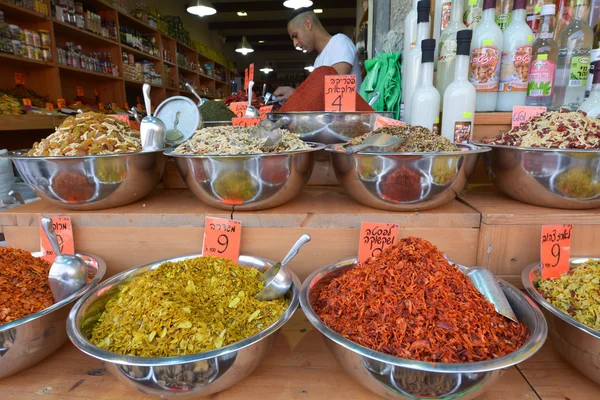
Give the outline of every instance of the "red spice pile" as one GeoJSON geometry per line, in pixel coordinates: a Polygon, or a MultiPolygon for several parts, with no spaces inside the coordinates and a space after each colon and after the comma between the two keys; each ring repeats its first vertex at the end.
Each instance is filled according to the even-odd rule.
{"type": "Polygon", "coordinates": [[[503,356],[520,348],[530,334],[523,324],[513,322],[496,313],[494,308],[459,269],[451,265],[437,248],[423,239],[408,237],[384,251],[379,258],[374,258],[351,269],[317,290],[313,305],[316,313],[325,324],[351,341],[374,350],[404,358],[427,362],[462,363],[488,360],[503,356]]]}
{"type": "MultiPolygon", "coordinates": [[[[332,67],[326,66],[322,66],[314,70],[302,84],[298,87],[281,108],[279,112],[313,112],[325,110],[325,75],[338,75],[337,71],[332,67]]],[[[363,99],[357,91],[356,96],[356,112],[374,112],[373,108],[363,99]]]]}

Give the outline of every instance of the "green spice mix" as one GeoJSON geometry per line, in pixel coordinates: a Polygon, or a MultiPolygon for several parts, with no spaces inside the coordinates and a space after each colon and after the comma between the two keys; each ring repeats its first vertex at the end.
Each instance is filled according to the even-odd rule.
{"type": "Polygon", "coordinates": [[[122,286],[117,296],[109,301],[102,315],[92,331],[91,342],[101,348],[119,354],[146,357],[164,357],[188,355],[214,350],[240,341],[262,331],[279,319],[289,305],[287,300],[260,301],[253,298],[265,285],[257,279],[262,274],[258,270],[241,266],[229,260],[206,256],[178,262],[168,262],[122,286]]]}
{"type": "Polygon", "coordinates": [[[203,121],[231,121],[236,115],[231,111],[229,107],[222,102],[218,101],[211,101],[206,102],[199,108],[203,121]]]}

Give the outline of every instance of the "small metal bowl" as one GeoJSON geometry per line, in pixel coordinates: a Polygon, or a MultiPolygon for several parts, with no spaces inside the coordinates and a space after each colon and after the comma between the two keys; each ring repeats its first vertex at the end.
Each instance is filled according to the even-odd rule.
{"type": "MultiPolygon", "coordinates": [[[[521,276],[523,284],[529,295],[541,306],[549,326],[549,334],[553,345],[568,362],[585,376],[600,385],[600,331],[591,328],[574,319],[545,300],[535,287],[535,282],[541,279],[541,271],[540,262],[535,262],[524,269],[521,276]]],[[[570,260],[571,270],[588,261],[599,260],[595,258],[573,258],[570,260]]]]}
{"type": "MultiPolygon", "coordinates": [[[[103,311],[108,300],[119,290],[119,286],[136,278],[146,272],[157,268],[165,262],[175,262],[202,256],[197,254],[154,262],[122,273],[106,281],[80,300],[72,309],[67,322],[67,329],[69,337],[76,347],[86,354],[105,362],[107,369],[128,386],[153,397],[170,398],[196,398],[213,394],[233,386],[251,374],[267,356],[276,340],[279,329],[292,317],[298,307],[300,282],[296,276],[292,274],[294,283],[287,296],[289,300],[289,307],[277,321],[263,331],[236,343],[211,351],[186,356],[157,358],[148,358],[120,355],[101,349],[90,343],[87,336],[103,311]],[[184,380],[179,379],[180,374],[184,374],[184,380]]],[[[249,268],[254,268],[262,271],[273,266],[275,262],[242,254],[239,259],[239,264],[249,268]]]]}
{"type": "Polygon", "coordinates": [[[461,152],[429,153],[379,153],[361,152],[349,155],[342,145],[333,145],[326,149],[330,154],[335,173],[341,185],[352,198],[368,207],[391,211],[416,211],[427,210],[439,207],[453,200],[465,187],[476,166],[479,154],[488,152],[488,149],[466,144],[458,144],[461,152]]]}
{"type": "Polygon", "coordinates": [[[26,156],[27,150],[11,151],[1,156],[12,160],[24,181],[42,198],[60,207],[79,211],[107,209],[126,205],[140,200],[152,192],[162,178],[167,162],[162,151],[90,156],[36,157],[26,156]]]}
{"type": "Polygon", "coordinates": [[[518,201],[533,205],[544,207],[566,209],[590,209],[600,207],[600,150],[576,150],[525,148],[509,146],[490,145],[482,143],[476,144],[493,149],[490,153],[483,154],[488,173],[494,183],[502,192],[518,201]]]}
{"type": "Polygon", "coordinates": [[[363,135],[374,130],[376,125],[377,118],[380,116],[389,118],[393,118],[393,113],[389,112],[366,113],[354,112],[290,112],[286,113],[269,113],[268,117],[271,121],[275,122],[284,117],[289,118],[290,122],[282,127],[292,132],[299,135],[302,140],[310,142],[314,142],[326,144],[344,143],[355,137],[363,135]]]}
{"type": "Polygon", "coordinates": [[[323,149],[324,145],[312,144],[312,149],[283,153],[274,153],[250,155],[225,155],[221,156],[201,155],[185,155],[175,154],[173,150],[165,152],[167,156],[175,158],[176,163],[180,173],[187,186],[198,199],[211,206],[229,210],[261,210],[276,207],[293,199],[298,195],[309,180],[315,164],[316,152],[323,149]]]}
{"type": "MultiPolygon", "coordinates": [[[[67,341],[66,322],[69,312],[75,300],[91,292],[103,277],[106,271],[106,266],[103,260],[98,256],[78,253],[87,263],[89,271],[93,272],[93,277],[87,285],[69,297],[43,310],[0,326],[0,379],[17,373],[38,363],[53,353],[67,341]]],[[[41,257],[42,253],[31,253],[36,257],[41,257]]]]}
{"type": "Polygon", "coordinates": [[[542,347],[547,335],[547,326],[542,313],[539,308],[518,289],[503,281],[499,282],[519,320],[530,330],[530,337],[517,351],[493,360],[461,364],[433,363],[410,360],[378,352],[359,345],[349,340],[327,327],[315,313],[312,307],[314,290],[317,285],[326,284],[349,268],[353,268],[357,263],[356,257],[320,268],[305,280],[300,295],[300,304],[309,321],[322,333],[325,342],[338,362],[359,384],[380,396],[390,399],[474,399],[490,389],[509,367],[520,363],[532,356],[542,347]]]}

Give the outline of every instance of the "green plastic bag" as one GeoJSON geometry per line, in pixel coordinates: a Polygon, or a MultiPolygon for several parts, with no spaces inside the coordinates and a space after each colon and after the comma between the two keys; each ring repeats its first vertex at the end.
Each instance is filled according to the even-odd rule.
{"type": "Polygon", "coordinates": [[[400,119],[400,106],[402,93],[401,80],[401,64],[400,66],[401,53],[383,53],[372,59],[365,62],[365,67],[367,71],[367,75],[360,89],[360,94],[368,103],[376,92],[380,93],[379,99],[374,103],[373,107],[377,112],[388,111],[393,112],[393,119],[400,119]]]}

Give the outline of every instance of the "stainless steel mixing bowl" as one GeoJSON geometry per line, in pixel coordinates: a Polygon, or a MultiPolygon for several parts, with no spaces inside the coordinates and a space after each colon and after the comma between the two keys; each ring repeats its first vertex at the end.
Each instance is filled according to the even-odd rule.
{"type": "Polygon", "coordinates": [[[348,155],[342,145],[333,145],[326,149],[330,154],[335,173],[340,183],[348,194],[357,201],[367,206],[379,209],[393,211],[420,211],[439,207],[453,200],[465,187],[476,166],[479,155],[491,150],[467,144],[460,144],[461,152],[433,153],[374,153],[364,152],[348,155]]]}
{"type": "Polygon", "coordinates": [[[289,118],[290,122],[282,127],[292,132],[299,135],[302,140],[326,144],[344,143],[355,137],[365,134],[374,130],[378,116],[392,118],[393,113],[389,112],[368,113],[352,112],[289,112],[287,113],[269,113],[268,118],[274,122],[284,117],[289,118]]]}
{"type": "Polygon", "coordinates": [[[3,157],[12,159],[23,180],[36,191],[39,197],[64,208],[75,210],[96,210],[113,208],[129,204],[140,200],[152,192],[161,179],[167,163],[162,151],[89,156],[43,157],[25,157],[26,150],[7,152],[3,157]]]}
{"type": "MultiPolygon", "coordinates": [[[[553,345],[568,362],[585,376],[600,385],[600,331],[595,330],[577,321],[548,302],[536,289],[535,282],[541,279],[541,270],[540,263],[536,262],[528,266],[522,273],[522,282],[529,295],[541,306],[549,326],[549,334],[553,345]]],[[[571,258],[570,263],[572,269],[587,261],[599,259],[581,258],[571,258]]]]}
{"type": "Polygon", "coordinates": [[[493,360],[461,364],[428,363],[401,358],[375,351],[359,345],[345,338],[326,326],[315,313],[312,307],[315,288],[326,284],[349,268],[353,268],[357,262],[355,257],[322,268],[315,272],[304,281],[300,295],[300,304],[309,321],[321,332],[327,345],[340,365],[362,386],[383,397],[390,399],[472,399],[478,397],[495,384],[507,368],[520,363],[532,356],[542,347],[547,335],[547,326],[542,313],[539,308],[518,289],[503,281],[499,282],[519,320],[529,328],[530,337],[521,348],[510,354],[493,360]]]}
{"type": "Polygon", "coordinates": [[[600,207],[600,151],[590,150],[571,150],[526,148],[481,144],[493,150],[483,155],[489,175],[496,186],[503,192],[514,199],[528,204],[551,208],[572,209],[588,209],[600,207]]]}
{"type": "MultiPolygon", "coordinates": [[[[88,284],[77,292],[65,299],[41,311],[0,326],[0,379],[12,375],[38,363],[60,348],[67,341],[66,322],[70,310],[75,300],[91,292],[100,281],[106,272],[106,266],[103,260],[98,256],[78,253],[86,262],[89,270],[93,276],[88,284]]],[[[40,257],[41,253],[33,253],[35,257],[40,257]]]]}
{"type": "MultiPolygon", "coordinates": [[[[286,312],[273,324],[261,332],[239,342],[211,351],[186,356],[159,358],[148,358],[120,355],[99,348],[88,341],[89,334],[102,312],[108,300],[119,290],[119,286],[134,279],[147,271],[155,269],[164,262],[171,261],[175,262],[202,256],[197,254],[154,262],[122,273],[104,282],[75,305],[69,315],[67,326],[69,338],[82,352],[105,362],[107,369],[126,385],[150,396],[166,398],[197,398],[210,395],[224,390],[243,380],[255,370],[269,353],[275,341],[279,330],[293,315],[299,304],[300,280],[293,274],[294,283],[287,296],[290,303],[286,312]]],[[[242,254],[239,259],[239,264],[249,268],[255,268],[262,271],[271,267],[275,262],[242,254]]]]}
{"type": "Polygon", "coordinates": [[[291,200],[299,194],[310,178],[315,164],[316,152],[323,149],[324,145],[312,144],[312,149],[285,153],[274,153],[251,155],[219,156],[205,156],[183,155],[176,154],[172,151],[165,152],[166,156],[174,157],[180,173],[187,186],[198,199],[211,206],[229,210],[261,210],[278,206],[291,200]]]}

